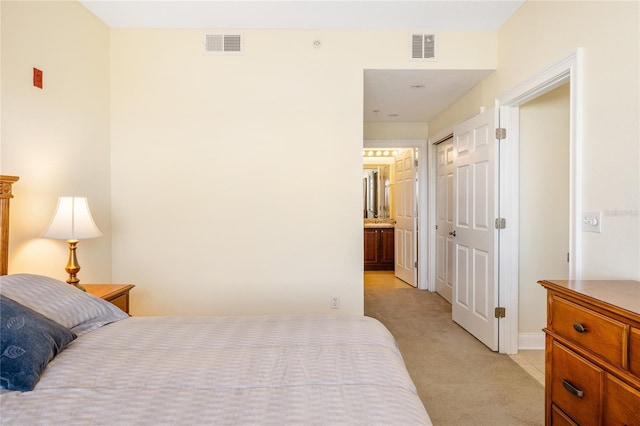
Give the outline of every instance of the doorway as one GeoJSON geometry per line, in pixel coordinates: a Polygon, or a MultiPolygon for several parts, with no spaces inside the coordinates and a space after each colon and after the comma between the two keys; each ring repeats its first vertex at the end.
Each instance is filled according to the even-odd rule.
{"type": "MultiPolygon", "coordinates": [[[[410,203],[415,206],[417,213],[413,212],[415,215],[415,228],[411,231],[414,236],[412,241],[409,247],[415,247],[412,261],[403,263],[412,263],[413,267],[411,273],[415,273],[415,286],[420,289],[428,289],[427,275],[428,249],[428,232],[419,232],[420,229],[427,229],[428,211],[427,206],[428,200],[426,194],[419,190],[415,191],[416,197],[410,203]]],[[[399,139],[397,140],[364,140],[363,144],[364,150],[382,150],[386,148],[400,151],[402,149],[410,149],[416,152],[415,159],[417,163],[416,184],[417,188],[426,188],[428,175],[427,168],[427,143],[426,139],[399,139]]],[[[402,241],[406,241],[405,237],[402,241]]]]}
{"type": "Polygon", "coordinates": [[[519,237],[519,294],[518,349],[544,349],[544,333],[540,330],[546,326],[546,291],[536,283],[541,279],[569,279],[570,210],[569,151],[569,109],[570,87],[567,83],[521,105],[519,109],[520,178],[519,237]]]}
{"type": "MultiPolygon", "coordinates": [[[[567,279],[569,274],[568,262],[569,250],[569,85],[565,84],[519,106],[520,157],[519,194],[519,263],[520,311],[518,321],[519,349],[543,349],[545,335],[541,332],[546,322],[546,292],[535,283],[542,278],[567,279]]],[[[436,209],[437,213],[436,240],[436,291],[453,305],[453,319],[493,350],[498,350],[497,322],[492,311],[497,298],[492,287],[494,281],[493,262],[486,262],[482,259],[492,259],[493,250],[487,248],[498,246],[490,234],[497,235],[493,222],[494,214],[487,204],[494,205],[484,191],[479,198],[481,204],[475,205],[468,196],[470,189],[478,190],[478,182],[468,185],[478,177],[492,177],[494,173],[483,172],[483,165],[491,164],[485,160],[467,171],[465,155],[458,159],[456,154],[476,145],[467,143],[464,139],[463,129],[472,125],[473,120],[484,123],[479,115],[454,128],[454,137],[436,142],[436,209]],[[469,245],[462,241],[463,237],[475,230],[491,239],[483,246],[469,245]],[[490,280],[486,285],[481,285],[484,277],[490,280]],[[485,210],[489,212],[489,217],[483,214],[485,210]]],[[[493,110],[483,113],[493,115],[493,110]]]]}
{"type": "MultiPolygon", "coordinates": [[[[568,279],[579,279],[581,275],[580,227],[581,183],[581,162],[580,158],[582,133],[581,108],[581,49],[577,51],[550,66],[496,99],[496,116],[506,135],[500,140],[499,175],[498,193],[500,198],[498,218],[505,218],[506,228],[498,230],[498,264],[497,283],[498,293],[495,306],[503,308],[507,315],[498,320],[498,349],[501,353],[516,354],[520,346],[526,346],[527,342],[521,342],[519,331],[520,278],[519,274],[520,228],[520,154],[519,150],[520,130],[520,106],[569,82],[569,149],[568,166],[569,195],[568,256],[568,279]]],[[[436,205],[435,145],[430,145],[432,171],[430,175],[430,205],[436,205]]],[[[436,255],[429,258],[431,291],[436,291],[436,255]]],[[[431,137],[430,142],[441,140],[453,132],[453,126],[431,137]]],[[[429,245],[431,254],[436,252],[436,231],[430,229],[429,245]]],[[[543,346],[542,333],[538,333],[533,345],[543,346]]],[[[522,284],[536,289],[538,284],[526,282],[522,284]]],[[[436,212],[432,210],[430,220],[436,222],[436,212]]]]}
{"type": "MultiPolygon", "coordinates": [[[[546,68],[496,99],[500,126],[506,129],[506,137],[500,143],[500,217],[508,218],[512,225],[501,231],[499,237],[499,305],[505,307],[507,313],[506,317],[501,319],[499,345],[500,353],[515,354],[521,345],[519,333],[519,313],[520,291],[519,284],[520,206],[520,168],[519,140],[520,136],[520,106],[569,82],[569,199],[569,254],[568,259],[569,279],[580,279],[582,268],[580,209],[582,202],[582,166],[581,157],[582,135],[582,114],[581,109],[582,87],[582,48],[546,68]]],[[[525,284],[538,286],[529,282],[525,284]]]]}

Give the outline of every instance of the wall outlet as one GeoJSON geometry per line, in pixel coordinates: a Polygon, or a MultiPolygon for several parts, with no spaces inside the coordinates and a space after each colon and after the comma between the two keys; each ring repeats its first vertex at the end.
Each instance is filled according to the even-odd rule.
{"type": "Polygon", "coordinates": [[[330,308],[333,309],[340,309],[340,298],[337,296],[332,296],[331,299],[330,304],[330,308]]]}

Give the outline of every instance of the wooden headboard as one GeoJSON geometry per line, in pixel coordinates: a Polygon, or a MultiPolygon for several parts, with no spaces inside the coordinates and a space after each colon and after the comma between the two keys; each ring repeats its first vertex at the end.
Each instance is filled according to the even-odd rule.
{"type": "Polygon", "coordinates": [[[0,275],[7,275],[8,271],[8,258],[9,236],[9,215],[10,199],[13,198],[12,191],[12,184],[19,180],[19,178],[15,176],[10,176],[0,175],[0,275]]]}

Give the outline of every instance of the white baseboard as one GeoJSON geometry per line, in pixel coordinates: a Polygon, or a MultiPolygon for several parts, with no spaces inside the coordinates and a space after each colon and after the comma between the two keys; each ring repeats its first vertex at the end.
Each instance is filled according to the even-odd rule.
{"type": "Polygon", "coordinates": [[[518,350],[545,350],[545,332],[539,332],[537,333],[519,333],[518,338],[518,350]]]}

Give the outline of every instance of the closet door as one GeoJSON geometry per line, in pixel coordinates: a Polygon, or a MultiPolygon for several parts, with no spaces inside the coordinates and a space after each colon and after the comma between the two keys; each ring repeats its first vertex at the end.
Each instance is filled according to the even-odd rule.
{"type": "Polygon", "coordinates": [[[437,167],[436,210],[437,223],[436,242],[436,291],[451,304],[452,300],[454,271],[454,248],[452,232],[454,228],[454,201],[453,196],[454,166],[453,137],[437,145],[437,167]]]}

